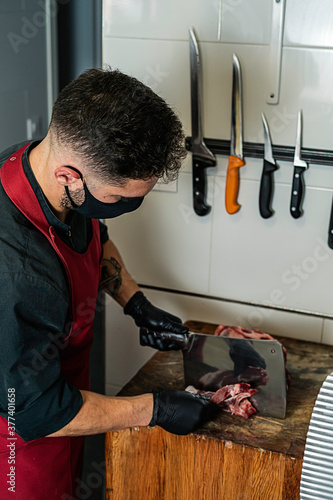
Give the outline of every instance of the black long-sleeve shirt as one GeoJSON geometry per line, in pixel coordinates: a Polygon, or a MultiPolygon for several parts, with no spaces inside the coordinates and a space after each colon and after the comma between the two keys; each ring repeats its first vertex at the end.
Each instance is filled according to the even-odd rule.
{"type": "MultiPolygon", "coordinates": [[[[67,383],[61,372],[61,363],[59,351],[60,337],[66,329],[70,316],[70,299],[66,273],[58,257],[45,237],[17,208],[11,201],[0,183],[0,383],[0,415],[8,419],[8,389],[15,388],[15,431],[25,440],[37,439],[57,431],[74,418],[83,403],[80,391],[67,383]]],[[[25,152],[22,159],[24,171],[35,193],[48,222],[53,226],[61,239],[76,252],[85,253],[92,236],[92,221],[71,210],[65,224],[61,222],[51,210],[29,164],[28,153],[38,142],[31,144],[25,152]]],[[[0,154],[0,167],[16,151],[23,145],[21,144],[8,149],[0,154]]],[[[107,227],[100,223],[102,244],[108,239],[107,227]]]]}

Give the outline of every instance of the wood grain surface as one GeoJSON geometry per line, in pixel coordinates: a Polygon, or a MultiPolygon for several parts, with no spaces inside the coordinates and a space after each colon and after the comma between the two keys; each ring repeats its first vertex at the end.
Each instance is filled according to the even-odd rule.
{"type": "MultiPolygon", "coordinates": [[[[299,486],[307,429],[318,392],[327,375],[333,371],[333,347],[285,338],[277,338],[287,349],[291,384],[287,397],[287,414],[285,420],[262,417],[257,413],[250,420],[223,412],[215,419],[190,436],[175,436],[158,427],[130,429],[116,433],[109,433],[106,437],[107,480],[106,485],[106,499],[111,500],[161,500],[205,500],[223,499],[228,500],[293,500],[299,499],[299,486]]],[[[135,395],[157,389],[184,389],[185,385],[181,351],[157,352],[118,395],[135,395]]],[[[192,331],[200,333],[213,333],[217,325],[190,321],[186,323],[192,331]]]]}

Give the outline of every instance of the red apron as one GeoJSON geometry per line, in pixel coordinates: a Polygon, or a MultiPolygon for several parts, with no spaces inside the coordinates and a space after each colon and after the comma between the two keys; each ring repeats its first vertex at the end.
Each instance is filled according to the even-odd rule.
{"type": "MultiPolygon", "coordinates": [[[[73,251],[57,236],[53,227],[49,225],[32,188],[25,175],[22,164],[22,156],[27,146],[24,146],[9,158],[2,167],[0,173],[2,184],[7,194],[20,211],[43,233],[61,260],[67,273],[70,290],[72,323],[65,348],[60,350],[62,371],[68,383],[82,390],[89,390],[90,384],[89,364],[90,358],[90,350],[93,338],[93,319],[100,276],[100,267],[102,252],[98,220],[92,220],[93,228],[93,237],[85,254],[79,254],[73,251]]],[[[42,438],[26,442],[16,433],[15,448],[15,493],[7,489],[11,486],[8,461],[10,450],[7,446],[8,442],[8,422],[0,416],[0,500],[75,500],[81,497],[81,474],[83,455],[83,437],[74,437],[42,438]]]]}

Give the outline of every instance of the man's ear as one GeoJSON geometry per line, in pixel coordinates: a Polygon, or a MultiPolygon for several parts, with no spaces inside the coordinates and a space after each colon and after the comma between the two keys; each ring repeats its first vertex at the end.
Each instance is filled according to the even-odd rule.
{"type": "Polygon", "coordinates": [[[62,186],[71,185],[75,183],[81,178],[79,173],[70,166],[60,166],[62,167],[58,167],[54,170],[54,174],[58,183],[62,186]]]}

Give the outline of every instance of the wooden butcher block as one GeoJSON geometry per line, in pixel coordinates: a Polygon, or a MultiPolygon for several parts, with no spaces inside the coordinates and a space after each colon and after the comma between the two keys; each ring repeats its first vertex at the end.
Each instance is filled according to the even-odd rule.
{"type": "MultiPolygon", "coordinates": [[[[262,417],[257,413],[249,420],[223,412],[214,422],[208,423],[194,434],[186,436],[175,436],[158,427],[150,428],[142,427],[106,434],[106,500],[295,500],[299,499],[300,480],[307,430],[318,392],[327,375],[333,372],[333,346],[294,340],[280,337],[279,341],[285,346],[288,356],[287,363],[292,381],[287,396],[287,414],[284,420],[262,417]]],[[[151,359],[121,391],[118,396],[132,396],[158,389],[185,389],[181,351],[157,352],[151,359]]],[[[188,321],[189,330],[200,333],[213,334],[217,325],[192,321],[188,321]]]]}

